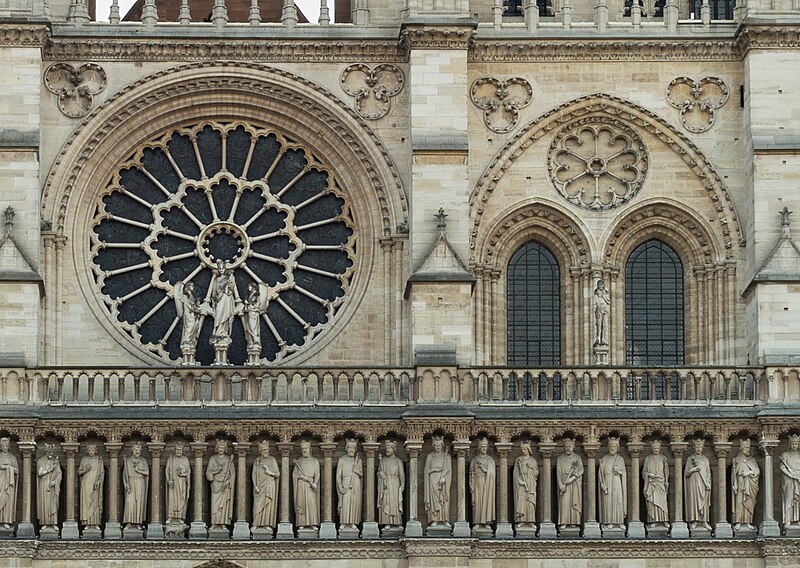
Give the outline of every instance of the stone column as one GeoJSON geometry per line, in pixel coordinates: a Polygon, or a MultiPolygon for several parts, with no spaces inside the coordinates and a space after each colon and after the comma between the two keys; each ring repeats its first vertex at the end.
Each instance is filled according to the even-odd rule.
{"type": "Polygon", "coordinates": [[[333,493],[335,490],[333,480],[333,455],[337,445],[335,442],[327,441],[320,444],[324,459],[322,484],[323,488],[323,514],[319,532],[319,539],[335,539],[337,535],[336,527],[333,518],[333,493]]]}
{"type": "Polygon", "coordinates": [[[727,442],[716,442],[714,445],[714,450],[718,460],[717,475],[717,515],[716,522],[714,526],[714,534],[715,538],[733,538],[732,527],[727,518],[727,472],[726,459],[732,444],[727,442]]]}
{"type": "Polygon", "coordinates": [[[670,445],[674,458],[674,466],[672,479],[674,486],[674,519],[671,526],[670,536],[675,539],[682,539],[689,538],[689,533],[687,524],[683,519],[683,464],[682,459],[687,446],[687,442],[674,442],[670,445]]]}
{"type": "Polygon", "coordinates": [[[34,527],[32,521],[32,457],[35,453],[36,445],[32,440],[27,442],[20,442],[18,446],[22,455],[22,518],[17,527],[16,535],[18,539],[31,538],[35,538],[34,527]]]}
{"type": "Polygon", "coordinates": [[[780,527],[774,516],[773,464],[773,452],[778,443],[778,439],[762,439],[758,442],[764,454],[764,464],[762,476],[764,482],[763,497],[763,520],[759,527],[759,536],[764,537],[773,537],[780,536],[780,527]]]}
{"type": "Polygon", "coordinates": [[[541,507],[539,530],[539,538],[546,539],[553,539],[557,538],[557,534],[555,524],[552,518],[552,459],[555,449],[555,444],[551,441],[539,443],[539,451],[543,459],[543,464],[540,477],[541,481],[539,490],[541,507]]]}
{"type": "Polygon", "coordinates": [[[76,515],[76,455],[80,445],[76,442],[65,442],[61,445],[66,455],[66,496],[65,519],[62,528],[62,533],[61,538],[65,540],[76,540],[80,538],[79,527],[76,515]]]}
{"type": "Polygon", "coordinates": [[[208,444],[204,442],[192,442],[190,446],[195,459],[193,467],[193,473],[194,477],[192,490],[194,507],[193,518],[189,532],[189,539],[196,540],[207,539],[208,533],[207,526],[204,520],[203,513],[203,487],[205,483],[203,460],[206,450],[208,444]]]}
{"type": "Polygon", "coordinates": [[[423,444],[422,440],[409,440],[405,442],[405,447],[409,460],[409,467],[407,481],[407,485],[409,490],[408,509],[408,519],[405,529],[405,537],[423,537],[422,525],[418,518],[418,501],[419,497],[418,488],[419,483],[418,464],[419,456],[423,444]]]}
{"type": "Polygon", "coordinates": [[[596,458],[599,447],[599,442],[592,441],[584,444],[583,448],[587,457],[587,466],[585,471],[586,479],[586,489],[584,503],[584,519],[583,538],[601,538],[600,526],[597,520],[596,513],[596,491],[597,487],[596,476],[596,458]]]}
{"type": "Polygon", "coordinates": [[[508,459],[513,445],[509,442],[497,442],[495,447],[499,460],[499,470],[497,473],[499,492],[497,498],[497,524],[495,532],[496,538],[513,538],[514,535],[511,522],[509,521],[508,508],[509,498],[508,475],[509,471],[508,466],[508,459]]]}
{"type": "Polygon", "coordinates": [[[164,538],[164,527],[161,516],[161,496],[162,492],[161,481],[161,466],[160,457],[165,445],[162,441],[155,441],[147,444],[151,457],[150,489],[151,495],[151,521],[147,527],[146,538],[149,539],[159,540],[164,538]]]}
{"type": "Polygon", "coordinates": [[[378,524],[376,520],[376,490],[375,486],[376,476],[376,467],[375,463],[376,457],[380,444],[374,440],[361,444],[366,456],[366,499],[364,503],[364,521],[361,535],[362,539],[367,539],[378,538],[380,534],[378,524]]]}
{"type": "Polygon", "coordinates": [[[251,536],[250,531],[250,526],[247,519],[247,495],[248,481],[246,460],[248,451],[251,445],[249,442],[234,442],[233,447],[238,459],[237,468],[237,495],[236,520],[234,524],[232,536],[233,540],[249,540],[251,536]]]}
{"type": "Polygon", "coordinates": [[[288,441],[282,441],[277,444],[281,457],[280,498],[280,518],[276,535],[276,539],[286,540],[294,538],[294,530],[290,518],[290,455],[295,443],[288,441]]]}
{"type": "Polygon", "coordinates": [[[640,485],[640,457],[643,447],[643,443],[639,441],[627,443],[627,447],[631,460],[630,485],[628,499],[630,506],[627,538],[645,538],[644,524],[641,520],[640,515],[640,496],[641,492],[640,485]]]}
{"type": "Polygon", "coordinates": [[[109,540],[122,538],[122,532],[119,517],[119,453],[124,445],[118,441],[113,441],[104,444],[109,456],[109,488],[108,519],[105,526],[104,535],[104,539],[109,540]]]}
{"type": "Polygon", "coordinates": [[[457,479],[455,480],[457,489],[457,518],[453,528],[452,537],[471,537],[470,524],[466,517],[466,484],[467,480],[466,461],[470,447],[470,441],[461,439],[454,442],[453,446],[457,459],[457,467],[456,471],[457,479]]]}

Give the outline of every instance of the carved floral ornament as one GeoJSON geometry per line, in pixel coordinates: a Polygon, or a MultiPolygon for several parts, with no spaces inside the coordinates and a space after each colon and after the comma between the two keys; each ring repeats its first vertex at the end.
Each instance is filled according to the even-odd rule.
{"type": "Polygon", "coordinates": [[[364,118],[374,120],[384,117],[389,111],[391,107],[391,99],[401,92],[404,84],[404,76],[400,69],[392,64],[381,64],[372,68],[364,64],[353,64],[344,69],[340,78],[342,89],[349,95],[355,98],[355,109],[364,118]]]}
{"type": "Polygon", "coordinates": [[[629,201],[639,192],[646,177],[649,165],[647,151],[643,141],[635,132],[621,121],[606,117],[590,117],[572,122],[562,129],[552,141],[548,155],[548,169],[551,180],[559,195],[571,203],[585,209],[596,210],[607,210],[629,201]]]}
{"type": "Polygon", "coordinates": [[[722,107],[729,99],[729,89],[723,80],[715,77],[706,77],[697,82],[687,77],[678,77],[669,83],[666,94],[668,102],[675,108],[680,110],[680,121],[688,131],[695,133],[701,133],[710,129],[714,124],[716,118],[715,111],[722,107]]]}
{"type": "Polygon", "coordinates": [[[58,96],[58,106],[62,113],[71,118],[80,118],[85,116],[91,111],[94,101],[94,97],[105,89],[107,82],[106,74],[101,66],[91,63],[83,64],[76,68],[67,63],[54,63],[45,71],[44,80],[46,86],[50,91],[58,96]]]}
{"type": "Polygon", "coordinates": [[[498,133],[506,133],[515,127],[519,119],[519,109],[526,107],[532,101],[532,88],[529,82],[523,78],[513,77],[502,81],[492,77],[484,77],[476,80],[472,85],[470,93],[473,104],[482,110],[485,125],[491,130],[498,133]]]}

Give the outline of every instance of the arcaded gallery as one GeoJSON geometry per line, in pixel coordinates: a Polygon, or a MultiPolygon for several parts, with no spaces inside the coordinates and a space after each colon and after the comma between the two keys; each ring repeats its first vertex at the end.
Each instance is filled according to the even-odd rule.
{"type": "Polygon", "coordinates": [[[773,568],[800,566],[800,0],[0,0],[0,568],[306,568],[537,567],[551,568],[773,568]]]}

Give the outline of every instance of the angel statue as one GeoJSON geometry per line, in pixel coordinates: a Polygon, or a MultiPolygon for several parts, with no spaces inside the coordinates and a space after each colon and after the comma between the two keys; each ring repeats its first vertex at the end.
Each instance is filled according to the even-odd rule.
{"type": "Polygon", "coordinates": [[[247,344],[247,352],[248,356],[247,365],[259,365],[261,352],[261,334],[260,323],[261,315],[266,311],[269,301],[269,290],[268,285],[262,282],[251,282],[248,286],[248,295],[244,301],[242,318],[245,336],[247,344]]]}
{"type": "Polygon", "coordinates": [[[202,324],[203,316],[212,314],[211,310],[194,294],[194,282],[176,282],[174,289],[174,294],[177,316],[182,318],[182,329],[180,346],[184,365],[193,365],[197,364],[195,357],[198,338],[202,324]]]}

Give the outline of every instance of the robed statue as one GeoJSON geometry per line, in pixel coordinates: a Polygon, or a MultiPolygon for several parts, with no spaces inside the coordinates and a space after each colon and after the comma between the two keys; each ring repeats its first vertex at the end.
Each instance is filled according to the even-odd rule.
{"type": "Polygon", "coordinates": [[[582,481],[584,473],[584,468],[581,457],[574,453],[575,440],[571,438],[564,438],[564,452],[557,458],[556,469],[559,497],[559,526],[564,527],[580,527],[582,514],[582,481]]]}
{"type": "Polygon", "coordinates": [[[483,528],[487,528],[496,520],[495,509],[496,487],[496,465],[494,459],[488,455],[488,441],[486,437],[479,439],[477,455],[471,460],[469,470],[469,483],[472,500],[473,525],[483,528]]]}
{"type": "Polygon", "coordinates": [[[206,470],[206,477],[211,487],[211,527],[219,530],[232,522],[233,502],[233,493],[235,481],[235,469],[233,456],[227,454],[227,441],[223,439],[217,439],[215,446],[215,452],[209,460],[206,470]]]}
{"type": "Polygon", "coordinates": [[[181,532],[185,524],[191,481],[191,467],[189,459],[184,453],[185,446],[183,441],[179,440],[175,442],[173,453],[167,458],[165,470],[167,514],[167,525],[181,525],[181,532]]]}
{"type": "Polygon", "coordinates": [[[385,440],[385,456],[378,455],[379,463],[377,473],[378,480],[377,487],[377,495],[378,521],[381,526],[401,526],[403,522],[403,497],[405,486],[405,479],[404,464],[396,454],[396,440],[385,440]]]}
{"type": "Polygon", "coordinates": [[[686,520],[692,529],[700,529],[711,530],[709,522],[709,514],[712,482],[710,464],[708,459],[703,453],[704,441],[701,437],[693,441],[694,453],[687,458],[684,470],[685,484],[685,496],[686,520]]]}
{"type": "Polygon", "coordinates": [[[647,512],[647,524],[666,526],[669,522],[668,503],[669,469],[667,457],[661,453],[662,445],[660,440],[656,439],[651,442],[651,453],[645,458],[642,470],[643,490],[647,512]]]}
{"type": "Polygon", "coordinates": [[[782,474],[782,508],[784,529],[800,525],[800,435],[792,433],[789,437],[789,450],[783,452],[780,458],[780,470],[782,474]]]}
{"type": "Polygon", "coordinates": [[[742,438],[738,455],[733,459],[731,471],[731,487],[733,499],[733,523],[735,531],[745,528],[754,530],[753,522],[759,486],[760,469],[755,459],[752,455],[751,440],[742,438]]]}
{"type": "Polygon", "coordinates": [[[608,453],[599,460],[598,482],[599,490],[599,516],[600,524],[607,528],[620,528],[624,526],[624,522],[627,512],[627,477],[625,464],[623,459],[619,454],[619,438],[610,437],[608,441],[608,453]]]}
{"type": "Polygon", "coordinates": [[[140,528],[145,521],[147,502],[147,492],[149,477],[149,468],[145,458],[141,456],[141,443],[134,442],[131,447],[131,454],[124,459],[122,478],[124,493],[124,507],[123,522],[126,528],[140,528]]]}
{"type": "Polygon", "coordinates": [[[521,455],[516,459],[513,472],[514,500],[515,505],[514,512],[515,523],[522,526],[532,526],[536,521],[537,482],[539,474],[538,464],[531,454],[531,443],[528,439],[520,443],[521,455]]]}
{"type": "Polygon", "coordinates": [[[62,472],[58,458],[55,453],[55,444],[45,443],[45,454],[38,458],[36,471],[37,475],[37,512],[40,525],[54,527],[58,524],[58,511],[62,477],[62,472]]]}
{"type": "Polygon", "coordinates": [[[269,454],[269,440],[263,440],[258,444],[259,454],[253,464],[252,472],[253,492],[253,527],[268,527],[273,529],[276,525],[278,496],[278,484],[280,473],[276,459],[269,454]]]}
{"type": "Polygon", "coordinates": [[[19,469],[17,458],[10,451],[10,440],[7,436],[0,439],[0,523],[6,529],[11,529],[16,520],[16,509],[18,489],[19,469]]]}
{"type": "Polygon", "coordinates": [[[311,455],[311,445],[309,441],[305,440],[300,443],[301,457],[295,460],[292,476],[293,480],[295,513],[296,523],[299,528],[318,528],[320,523],[319,497],[320,493],[320,465],[318,460],[311,455]]]}
{"type": "Polygon", "coordinates": [[[452,478],[452,466],[450,454],[444,447],[444,440],[442,436],[433,436],[433,450],[427,455],[424,471],[424,500],[425,508],[428,514],[428,523],[432,526],[449,526],[450,504],[450,494],[452,478]]]}
{"type": "Polygon", "coordinates": [[[86,448],[86,454],[81,460],[77,473],[80,479],[80,521],[84,526],[98,529],[101,522],[103,506],[103,486],[105,474],[102,458],[97,455],[97,447],[95,443],[89,443],[86,448]]]}

